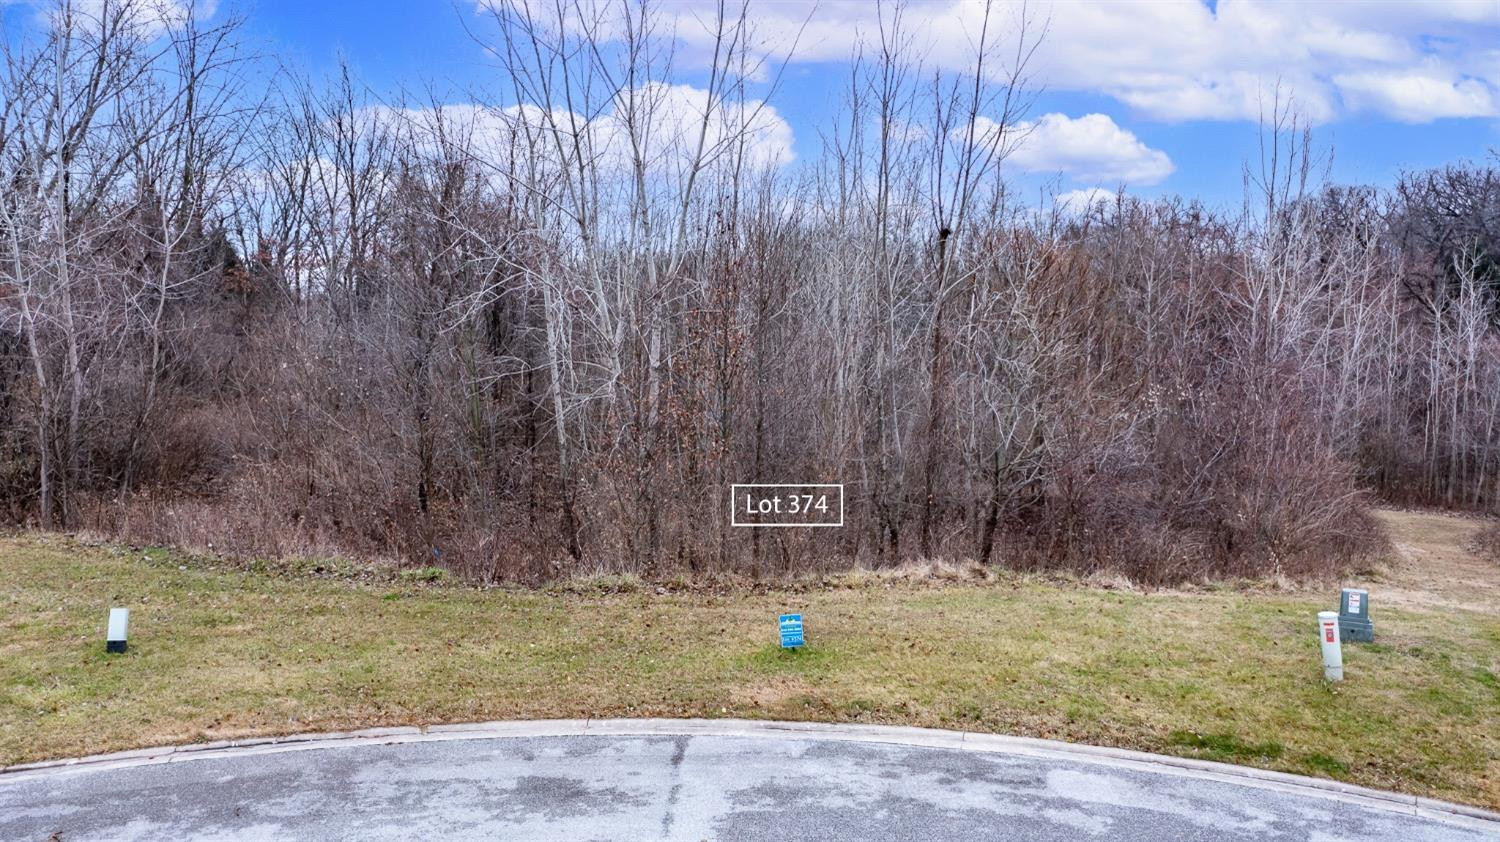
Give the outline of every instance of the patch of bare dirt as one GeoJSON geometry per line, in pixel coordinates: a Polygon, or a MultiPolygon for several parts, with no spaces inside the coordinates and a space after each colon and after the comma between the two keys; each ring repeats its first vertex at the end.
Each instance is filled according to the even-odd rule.
{"type": "Polygon", "coordinates": [[[1382,603],[1415,608],[1458,608],[1500,615],[1500,564],[1477,553],[1475,545],[1479,533],[1494,522],[1478,518],[1445,512],[1415,510],[1375,509],[1373,513],[1387,531],[1394,553],[1386,568],[1369,581],[1358,584],[1378,588],[1382,603]]]}

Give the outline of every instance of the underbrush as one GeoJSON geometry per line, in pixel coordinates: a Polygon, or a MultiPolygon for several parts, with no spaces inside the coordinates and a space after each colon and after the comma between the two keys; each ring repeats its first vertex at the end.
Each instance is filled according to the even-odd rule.
{"type": "MultiPolygon", "coordinates": [[[[327,580],[410,588],[534,589],[549,594],[594,597],[629,594],[664,596],[682,594],[790,594],[833,591],[938,589],[952,587],[1018,587],[1031,584],[1127,592],[1174,591],[1290,593],[1323,586],[1337,579],[1340,571],[1370,570],[1386,544],[1378,526],[1372,534],[1378,537],[1347,557],[1314,573],[1290,575],[1283,569],[1260,574],[1180,576],[1169,582],[1132,578],[1120,569],[1105,566],[1086,569],[1039,564],[1034,557],[997,555],[987,565],[971,558],[919,560],[876,566],[857,560],[822,560],[821,564],[753,575],[736,569],[649,575],[638,572],[617,572],[607,566],[563,568],[550,579],[527,581],[466,575],[440,563],[417,565],[387,556],[361,557],[322,545],[290,543],[291,552],[268,554],[245,550],[246,545],[208,538],[215,533],[186,528],[183,523],[170,530],[152,531],[138,518],[125,536],[96,528],[75,534],[80,544],[147,562],[207,570],[231,570],[280,578],[327,580]]],[[[185,522],[201,526],[213,521],[189,518],[185,522]]]]}
{"type": "Polygon", "coordinates": [[[395,517],[375,499],[333,489],[315,496],[277,493],[270,484],[246,481],[216,496],[175,496],[141,493],[124,500],[91,501],[82,508],[83,529],[101,537],[140,546],[162,546],[286,572],[335,575],[341,565],[357,570],[359,578],[441,576],[476,585],[514,584],[531,587],[593,581],[615,590],[634,580],[677,589],[816,582],[933,582],[986,580],[1002,570],[1163,587],[1238,581],[1323,581],[1365,566],[1389,549],[1380,526],[1365,511],[1363,498],[1293,476],[1261,488],[1254,485],[1217,503],[1188,511],[1170,511],[1122,484],[1105,484],[1090,497],[1044,501],[997,530],[987,560],[977,560],[971,533],[960,523],[950,525],[937,541],[938,551],[926,558],[908,546],[898,554],[843,530],[767,530],[771,535],[752,536],[752,530],[702,530],[674,554],[635,560],[637,554],[606,538],[619,524],[602,519],[588,528],[599,536],[577,560],[561,550],[539,518],[434,505],[427,518],[395,517]]]}

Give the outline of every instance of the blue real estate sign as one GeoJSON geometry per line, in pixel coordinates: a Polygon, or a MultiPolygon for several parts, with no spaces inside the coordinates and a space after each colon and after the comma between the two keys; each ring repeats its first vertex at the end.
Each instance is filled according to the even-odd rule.
{"type": "Polygon", "coordinates": [[[796,648],[804,645],[804,636],[802,616],[798,614],[783,614],[779,618],[780,645],[784,648],[796,648]]]}

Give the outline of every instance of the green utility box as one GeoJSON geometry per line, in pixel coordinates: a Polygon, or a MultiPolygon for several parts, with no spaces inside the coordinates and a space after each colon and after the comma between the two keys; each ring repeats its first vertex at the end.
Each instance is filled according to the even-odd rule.
{"type": "Polygon", "coordinates": [[[1342,588],[1338,621],[1341,640],[1353,642],[1374,642],[1373,625],[1369,618],[1369,608],[1368,591],[1362,589],[1342,588]]]}

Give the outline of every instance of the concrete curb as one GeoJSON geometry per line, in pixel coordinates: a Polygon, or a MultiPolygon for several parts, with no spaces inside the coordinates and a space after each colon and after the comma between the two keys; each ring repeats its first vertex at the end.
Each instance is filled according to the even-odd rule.
{"type": "Polygon", "coordinates": [[[0,785],[62,774],[93,772],[157,764],[283,752],[437,741],[574,736],[706,736],[748,738],[786,738],[878,743],[951,750],[990,752],[1101,765],[1226,783],[1331,800],[1461,825],[1500,834],[1500,814],[1476,807],[1269,770],[1122,749],[1031,738],[916,727],[727,719],[567,719],[500,721],[418,727],[373,728],[348,732],[316,733],[159,747],[18,765],[0,768],[0,785]]]}

